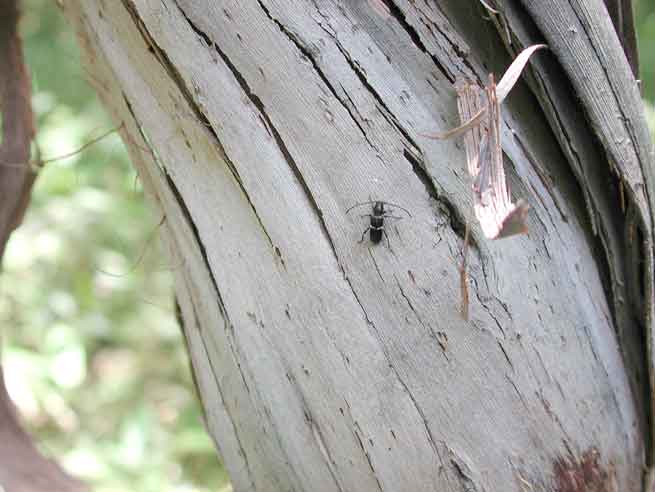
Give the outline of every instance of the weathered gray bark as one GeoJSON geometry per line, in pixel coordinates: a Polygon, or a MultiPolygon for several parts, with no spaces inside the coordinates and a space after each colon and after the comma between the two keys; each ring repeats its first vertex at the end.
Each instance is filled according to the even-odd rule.
{"type": "Polygon", "coordinates": [[[651,379],[653,158],[635,81],[602,0],[505,1],[500,7],[504,20],[493,22],[479,2],[392,0],[386,20],[365,1],[307,0],[70,0],[63,5],[78,30],[91,79],[116,119],[125,123],[124,136],[151,200],[166,216],[165,239],[170,248],[185,331],[209,427],[238,490],[384,491],[641,491],[651,452],[651,379]],[[500,74],[520,48],[545,39],[553,51],[537,54],[527,84],[516,88],[504,108],[502,127],[507,170],[515,196],[530,201],[529,235],[495,242],[485,241],[474,222],[461,142],[425,140],[420,133],[445,130],[457,124],[453,84],[456,76],[484,80],[489,71],[500,74]],[[370,197],[400,203],[414,215],[390,228],[391,248],[358,243],[365,221],[344,213],[349,206],[370,197]],[[459,264],[465,222],[472,224],[470,323],[459,318],[459,264]]]}

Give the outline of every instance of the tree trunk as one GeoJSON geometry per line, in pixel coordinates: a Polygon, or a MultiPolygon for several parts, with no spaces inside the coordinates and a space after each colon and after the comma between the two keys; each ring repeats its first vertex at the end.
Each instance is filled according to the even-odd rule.
{"type": "MultiPolygon", "coordinates": [[[[311,491],[639,491],[648,487],[652,450],[652,263],[653,157],[636,81],[602,0],[529,0],[497,2],[498,16],[477,1],[337,0],[70,0],[62,4],[78,31],[93,84],[118,122],[151,202],[166,216],[164,238],[170,250],[185,332],[208,426],[238,491],[306,490],[311,491]],[[531,69],[503,106],[502,134],[505,165],[514,196],[529,201],[528,235],[497,241],[486,241],[475,219],[462,142],[428,140],[420,134],[446,130],[458,124],[453,83],[458,78],[486,81],[488,72],[500,75],[523,46],[545,41],[552,51],[535,54],[531,69]],[[406,207],[413,217],[386,225],[391,245],[358,242],[368,220],[346,210],[357,202],[383,199],[406,207]],[[459,267],[466,223],[470,225],[470,322],[460,318],[459,267]]],[[[629,34],[631,21],[617,21],[629,34]]]]}

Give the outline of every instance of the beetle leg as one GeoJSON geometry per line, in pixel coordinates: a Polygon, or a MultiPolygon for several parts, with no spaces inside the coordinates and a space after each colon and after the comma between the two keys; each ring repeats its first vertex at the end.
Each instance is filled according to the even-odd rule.
{"type": "Polygon", "coordinates": [[[364,240],[366,233],[370,231],[371,230],[371,226],[370,226],[366,228],[362,234],[361,241],[360,239],[359,243],[362,243],[364,240]]]}
{"type": "Polygon", "coordinates": [[[388,235],[384,227],[381,227],[381,230],[384,235],[386,239],[388,244],[388,248],[391,249],[390,242],[388,235]]]}

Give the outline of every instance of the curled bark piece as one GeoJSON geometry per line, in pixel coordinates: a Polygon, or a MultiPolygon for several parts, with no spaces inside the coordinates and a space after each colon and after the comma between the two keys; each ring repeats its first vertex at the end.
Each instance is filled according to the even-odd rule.
{"type": "Polygon", "coordinates": [[[479,86],[461,80],[457,84],[458,112],[462,121],[470,122],[480,113],[488,116],[478,124],[469,128],[464,138],[468,173],[473,178],[474,206],[475,213],[487,238],[496,239],[527,232],[525,221],[528,209],[527,203],[520,201],[516,204],[512,203],[504,172],[500,134],[500,106],[497,96],[497,88],[490,74],[489,84],[485,90],[486,94],[485,107],[481,108],[481,100],[479,86]]]}
{"type": "MultiPolygon", "coordinates": [[[[540,49],[548,48],[546,44],[537,44],[524,49],[516,58],[504,74],[497,86],[496,91],[496,96],[500,105],[502,103],[516,83],[527,63],[534,52],[540,49]]],[[[455,128],[442,133],[426,134],[420,134],[428,138],[441,140],[455,137],[460,135],[479,124],[486,112],[486,108],[481,108],[478,112],[472,115],[459,126],[455,128]]]]}
{"type": "Polygon", "coordinates": [[[496,96],[498,100],[498,104],[501,104],[515,85],[528,62],[530,58],[537,50],[547,48],[547,45],[543,44],[537,44],[524,49],[515,59],[505,73],[499,82],[496,89],[496,96]]]}

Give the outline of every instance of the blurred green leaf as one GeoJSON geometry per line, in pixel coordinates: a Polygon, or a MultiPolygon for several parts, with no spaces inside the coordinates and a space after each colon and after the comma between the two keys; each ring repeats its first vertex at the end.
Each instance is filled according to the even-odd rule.
{"type": "MultiPolygon", "coordinates": [[[[1,280],[0,315],[7,329],[2,348],[8,387],[24,421],[47,455],[58,457],[71,473],[89,481],[96,491],[209,491],[222,487],[229,480],[203,427],[200,408],[193,389],[185,347],[174,317],[172,273],[157,240],[159,217],[153,217],[144,203],[143,194],[119,138],[114,133],[74,156],[48,163],[39,173],[25,222],[8,243],[1,280]]],[[[33,104],[37,117],[37,140],[43,159],[67,154],[117,125],[105,116],[80,64],[75,37],[52,0],[24,0],[21,27],[33,83],[33,104]]]]}

